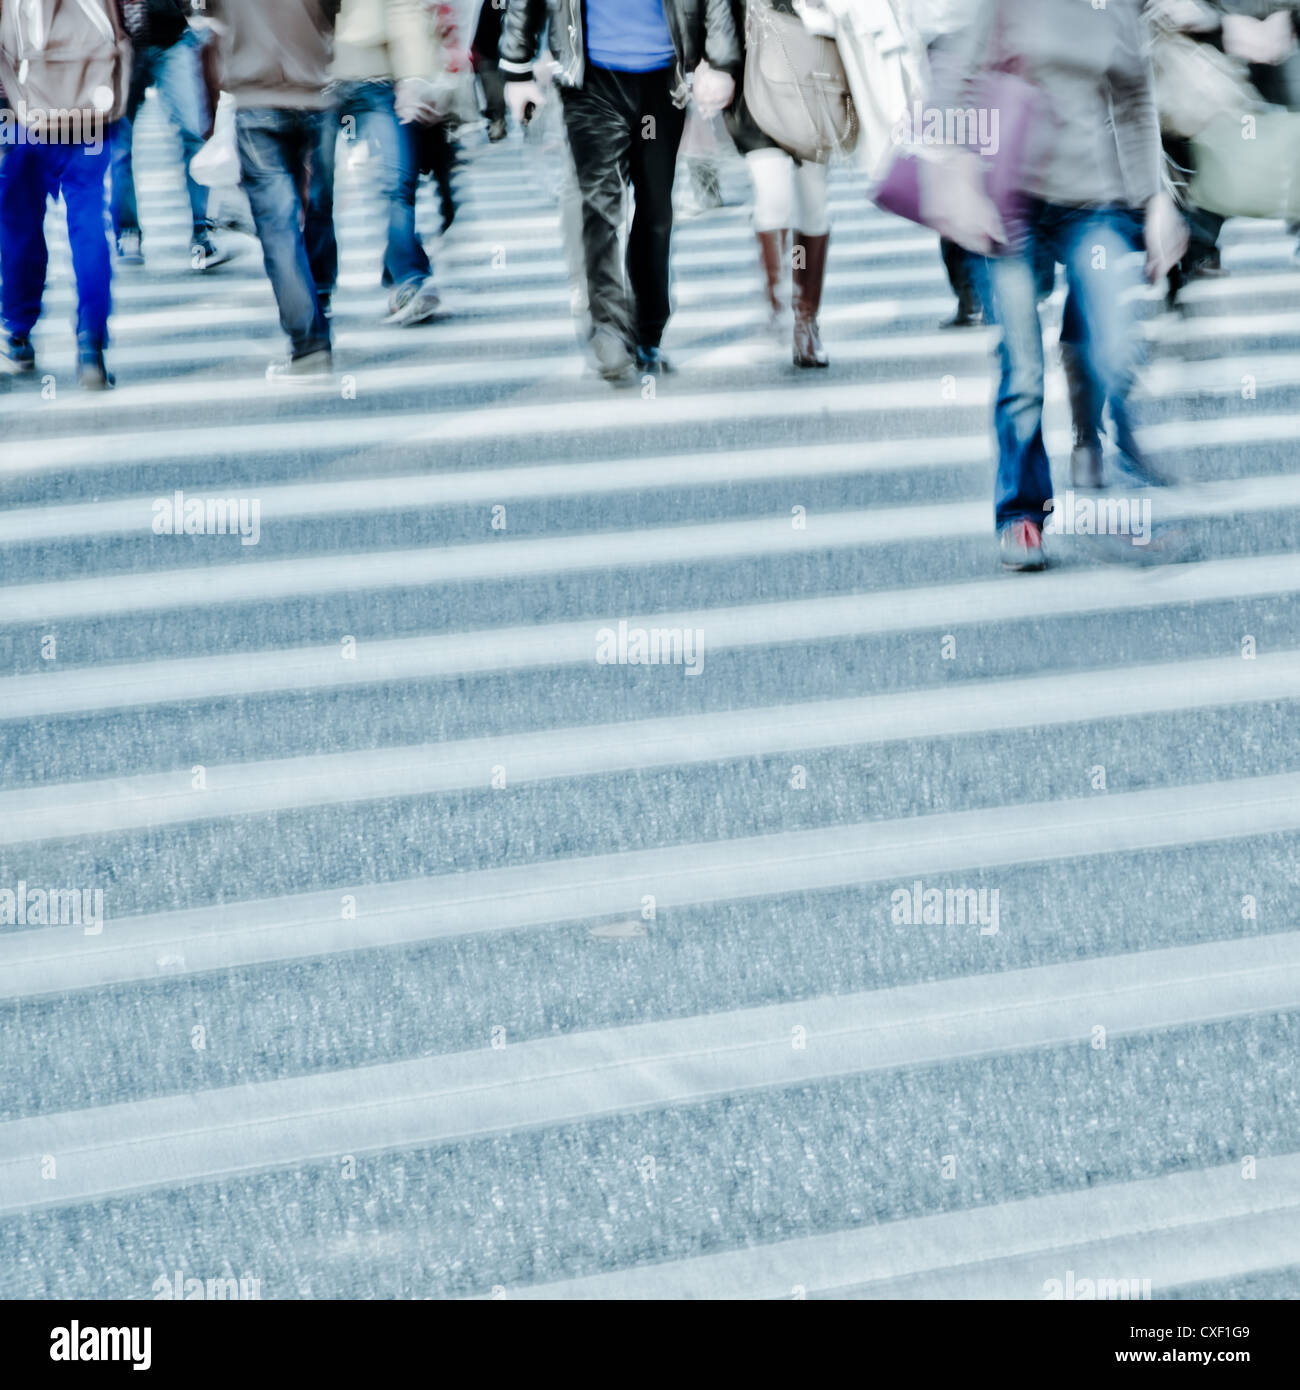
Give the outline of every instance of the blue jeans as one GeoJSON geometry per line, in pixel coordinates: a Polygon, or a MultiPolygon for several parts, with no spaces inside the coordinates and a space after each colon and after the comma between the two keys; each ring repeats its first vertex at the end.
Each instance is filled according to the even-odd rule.
{"type": "Polygon", "coordinates": [[[995,498],[995,520],[999,529],[1021,518],[1042,522],[1053,490],[1042,431],[1045,366],[1038,302],[1045,285],[1043,268],[1050,262],[1064,265],[1069,295],[1062,338],[1078,347],[1099,417],[1102,402],[1110,404],[1119,449],[1135,473],[1144,470],[1127,402],[1142,358],[1126,293],[1140,285],[1140,272],[1133,263],[1133,215],[1121,208],[1073,208],[1036,201],[1030,204],[1022,239],[1009,255],[977,261],[976,275],[988,318],[1001,329],[999,348],[1000,377],[994,415],[999,458],[995,498]]]}
{"type": "Polygon", "coordinates": [[[294,358],[330,348],[330,330],[317,289],[321,268],[308,249],[324,244],[322,221],[329,221],[331,201],[319,151],[327,113],[316,110],[240,107],[235,117],[243,187],[248,197],[267,270],[279,307],[281,326],[289,337],[294,358]]]}
{"type": "Polygon", "coordinates": [[[113,126],[101,146],[14,144],[0,158],[0,265],[4,328],[11,336],[28,336],[39,318],[49,258],[44,228],[48,198],[63,194],[78,298],[77,337],[82,350],[101,350],[107,343],[111,300],[111,254],[106,230],[105,183],[117,126],[113,126]]]}
{"type": "Polygon", "coordinates": [[[335,102],[321,134],[321,161],[329,214],[316,225],[321,241],[313,250],[313,264],[319,266],[324,277],[316,282],[322,295],[333,292],[337,276],[338,256],[332,217],[332,194],[339,127],[346,120],[349,124],[349,138],[365,139],[378,156],[381,194],[386,201],[388,214],[387,242],[383,266],[383,283],[387,286],[399,286],[426,279],[431,273],[430,262],[416,230],[416,199],[419,177],[415,126],[399,124],[394,107],[394,83],[382,80],[338,82],[331,90],[335,102]]]}
{"type": "Polygon", "coordinates": [[[112,164],[112,212],[114,232],[119,238],[124,231],[139,231],[140,226],[133,172],[133,125],[150,86],[154,86],[171,124],[180,132],[194,230],[197,235],[207,231],[208,190],[189,177],[189,162],[202,146],[211,115],[200,64],[200,40],[189,30],[169,48],[143,47],[135,49],[127,107],[114,148],[112,164]]]}

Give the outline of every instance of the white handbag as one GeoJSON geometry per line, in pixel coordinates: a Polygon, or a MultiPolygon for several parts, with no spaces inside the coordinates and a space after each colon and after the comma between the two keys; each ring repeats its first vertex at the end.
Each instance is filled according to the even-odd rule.
{"type": "Polygon", "coordinates": [[[926,79],[926,62],[918,40],[901,18],[893,0],[823,0],[833,19],[837,46],[849,83],[860,131],[854,162],[870,177],[879,177],[896,151],[899,129],[915,101],[920,100],[926,79]]]}

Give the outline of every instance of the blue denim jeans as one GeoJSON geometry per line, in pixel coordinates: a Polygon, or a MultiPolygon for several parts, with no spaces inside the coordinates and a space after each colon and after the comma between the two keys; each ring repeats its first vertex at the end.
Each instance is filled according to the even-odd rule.
{"type": "Polygon", "coordinates": [[[140,229],[133,170],[133,125],[149,87],[155,87],[165,112],[181,139],[194,232],[198,234],[207,231],[208,190],[189,177],[189,162],[201,147],[210,118],[209,104],[202,77],[199,38],[190,30],[169,48],[144,47],[135,49],[127,107],[114,148],[112,164],[112,215],[115,235],[140,229]]]}
{"type": "Polygon", "coordinates": [[[113,126],[101,145],[12,145],[0,158],[0,273],[2,280],[4,330],[15,336],[28,336],[39,319],[48,263],[48,252],[44,227],[48,199],[63,193],[78,298],[77,331],[79,345],[86,350],[102,349],[107,343],[111,296],[111,256],[106,228],[105,183],[117,126],[113,126]]]}
{"type": "Polygon", "coordinates": [[[317,281],[320,292],[327,295],[333,292],[337,276],[338,254],[332,219],[332,194],[337,144],[341,126],[348,139],[366,140],[378,159],[380,191],[387,205],[388,223],[382,282],[387,286],[400,286],[427,278],[431,273],[430,262],[416,230],[416,199],[419,175],[415,126],[399,123],[394,108],[395,88],[390,80],[338,82],[330,91],[335,102],[322,131],[321,164],[329,202],[329,215],[316,224],[322,241],[313,250],[313,264],[319,266],[325,278],[317,281]]]}
{"type": "Polygon", "coordinates": [[[279,308],[281,326],[289,337],[294,358],[330,348],[330,330],[317,289],[321,268],[308,249],[322,245],[326,239],[321,224],[331,218],[327,179],[319,155],[325,111],[280,108],[239,107],[235,117],[243,187],[248,197],[267,270],[279,308]]]}
{"type": "Polygon", "coordinates": [[[998,326],[1000,375],[994,414],[999,459],[995,495],[995,520],[999,529],[1021,518],[1042,522],[1053,490],[1042,430],[1045,362],[1038,301],[1047,288],[1043,267],[1058,262],[1064,266],[1068,292],[1063,339],[1077,346],[1092,389],[1098,421],[1102,403],[1110,403],[1119,448],[1133,472],[1143,471],[1128,401],[1142,357],[1127,294],[1141,284],[1140,270],[1134,262],[1133,214],[1122,208],[1073,208],[1036,201],[1030,204],[1022,239],[1009,255],[978,261],[976,275],[988,318],[998,326]]]}

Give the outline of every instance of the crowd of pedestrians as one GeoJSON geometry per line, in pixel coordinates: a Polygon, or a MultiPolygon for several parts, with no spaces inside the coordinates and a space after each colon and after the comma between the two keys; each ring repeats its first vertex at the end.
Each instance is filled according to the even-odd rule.
{"type": "Polygon", "coordinates": [[[180,138],[191,214],[190,261],[197,274],[216,269],[230,256],[196,162],[218,141],[224,103],[249,227],[257,236],[290,354],[271,374],[286,382],[319,380],[332,372],[331,300],[339,273],[332,201],[340,138],[366,143],[388,220],[381,275],[392,325],[427,323],[440,308],[433,267],[415,220],[421,176],[438,179],[444,227],[455,214],[449,179],[471,69],[489,142],[558,109],[566,170],[562,212],[582,341],[593,369],[612,383],[675,370],[662,345],[670,318],[674,188],[686,122],[723,123],[750,176],[758,278],[769,327],[787,337],[796,369],[825,369],[830,359],[818,324],[831,240],[827,173],[835,158],[855,159],[873,183],[863,194],[936,230],[956,305],[944,328],[997,327],[995,521],[1006,568],[1040,569],[1053,488],[1042,425],[1047,357],[1039,308],[1064,278],[1060,349],[1074,424],[1071,485],[1101,487],[1107,417],[1121,468],[1140,486],[1164,482],[1140,447],[1132,397],[1141,360],[1135,312],[1143,280],[1163,286],[1172,306],[1189,281],[1224,273],[1217,246],[1226,215],[1252,211],[1300,222],[1300,208],[1249,185],[1251,158],[1215,160],[1216,118],[1266,120],[1274,159],[1286,158],[1300,96],[1299,7],[1279,0],[790,0],[484,0],[470,16],[436,0],[0,0],[0,72],[6,135],[0,155],[0,374],[31,374],[47,261],[44,227],[50,197],[64,201],[76,281],[79,379],[88,390],[112,386],[107,357],[113,263],[142,266],[148,253],[132,176],[132,127],[151,90],[180,138]]]}

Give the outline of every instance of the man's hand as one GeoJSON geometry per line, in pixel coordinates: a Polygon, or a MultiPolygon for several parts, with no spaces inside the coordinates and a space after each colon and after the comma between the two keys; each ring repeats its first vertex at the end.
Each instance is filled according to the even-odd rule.
{"type": "Polygon", "coordinates": [[[729,74],[711,67],[706,60],[702,60],[695,70],[692,91],[695,104],[700,115],[708,118],[727,108],[732,102],[735,92],[735,81],[729,74]]]}
{"type": "Polygon", "coordinates": [[[436,123],[441,115],[437,105],[437,95],[432,83],[420,78],[403,78],[396,83],[394,100],[396,114],[400,123],[428,125],[436,123]]]}
{"type": "Polygon", "coordinates": [[[505,84],[505,94],[510,113],[518,124],[522,125],[526,124],[526,112],[529,105],[538,110],[545,105],[545,96],[539,85],[532,79],[524,81],[510,81],[505,84]]]}
{"type": "Polygon", "coordinates": [[[1146,205],[1144,231],[1146,250],[1146,275],[1151,284],[1162,280],[1186,253],[1189,237],[1187,222],[1168,193],[1162,192],[1153,197],[1146,205]]]}

